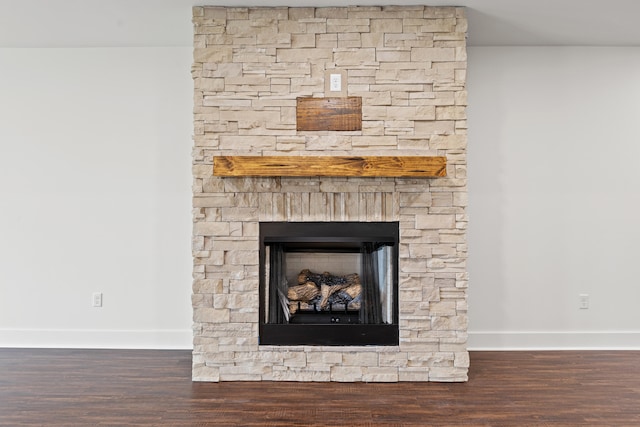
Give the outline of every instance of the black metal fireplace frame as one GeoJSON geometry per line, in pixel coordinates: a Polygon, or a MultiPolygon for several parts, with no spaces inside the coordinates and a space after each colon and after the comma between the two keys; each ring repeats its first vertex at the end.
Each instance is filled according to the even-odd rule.
{"type": "Polygon", "coordinates": [[[263,222],[259,224],[260,245],[259,250],[259,345],[312,345],[345,346],[371,345],[394,346],[399,344],[398,272],[399,246],[399,222],[263,222]],[[265,318],[266,284],[266,246],[275,243],[289,245],[297,250],[304,250],[306,245],[328,251],[348,251],[359,246],[362,242],[385,243],[392,247],[393,286],[393,322],[382,324],[298,324],[288,323],[284,324],[268,323],[265,318]]]}

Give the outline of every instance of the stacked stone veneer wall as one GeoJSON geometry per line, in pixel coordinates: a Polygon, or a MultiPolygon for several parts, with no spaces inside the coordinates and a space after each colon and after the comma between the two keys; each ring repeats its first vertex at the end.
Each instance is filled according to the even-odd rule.
{"type": "Polygon", "coordinates": [[[253,380],[340,381],[466,381],[469,361],[466,345],[467,336],[466,209],[466,20],[463,8],[410,6],[406,7],[274,8],[194,7],[194,26],[195,144],[193,154],[194,229],[193,240],[194,271],[193,294],[194,323],[193,380],[204,381],[253,380]],[[260,346],[258,337],[258,226],[259,221],[400,221],[399,346],[385,347],[260,346]],[[220,178],[212,176],[212,157],[218,155],[447,155],[447,178],[431,179],[369,178],[220,178]],[[362,130],[349,132],[296,132],[296,96],[331,96],[324,91],[326,70],[346,72],[348,95],[362,97],[362,130]]]}

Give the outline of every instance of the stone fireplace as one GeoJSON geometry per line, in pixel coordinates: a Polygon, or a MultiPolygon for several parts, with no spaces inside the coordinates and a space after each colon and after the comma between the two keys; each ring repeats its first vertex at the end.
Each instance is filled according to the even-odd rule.
{"type": "MultiPolygon", "coordinates": [[[[466,188],[466,20],[463,7],[386,7],[294,8],[252,8],[194,7],[194,108],[193,193],[194,222],[193,235],[194,277],[192,298],[194,318],[193,380],[198,381],[466,381],[469,362],[467,349],[466,188]],[[295,227],[307,223],[396,224],[398,230],[396,283],[384,297],[392,298],[391,315],[379,324],[396,328],[396,342],[283,342],[265,338],[265,324],[269,324],[262,281],[268,274],[261,265],[265,249],[261,231],[264,224],[295,227]],[[222,177],[213,175],[214,156],[446,156],[446,177],[252,176],[222,177]],[[302,97],[348,96],[362,98],[362,125],[360,130],[296,130],[296,99],[302,97]],[[342,76],[342,86],[337,96],[330,93],[328,74],[342,76]]],[[[355,252],[349,244],[333,240],[331,252],[355,252]]],[[[271,336],[279,337],[278,327],[289,328],[288,321],[279,321],[271,336]]],[[[351,270],[334,272],[341,277],[349,276],[351,270]]],[[[344,315],[339,322],[355,318],[344,315]]]]}

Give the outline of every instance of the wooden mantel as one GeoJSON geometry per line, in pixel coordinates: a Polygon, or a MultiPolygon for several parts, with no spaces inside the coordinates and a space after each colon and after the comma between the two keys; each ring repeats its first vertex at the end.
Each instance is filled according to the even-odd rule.
{"type": "Polygon", "coordinates": [[[259,176],[270,177],[278,176],[303,177],[446,177],[446,157],[442,156],[214,156],[213,161],[213,175],[223,177],[259,176]]]}

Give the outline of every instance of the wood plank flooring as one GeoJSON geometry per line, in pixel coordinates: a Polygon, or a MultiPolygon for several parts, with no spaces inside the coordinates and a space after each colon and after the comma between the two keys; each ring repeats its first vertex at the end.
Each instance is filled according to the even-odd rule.
{"type": "Polygon", "coordinates": [[[397,426],[640,426],[640,351],[493,352],[472,352],[469,383],[280,383],[270,382],[192,383],[190,379],[191,357],[189,351],[113,350],[0,349],[0,426],[89,426],[93,425],[126,426],[366,426],[371,425],[397,426]]]}

